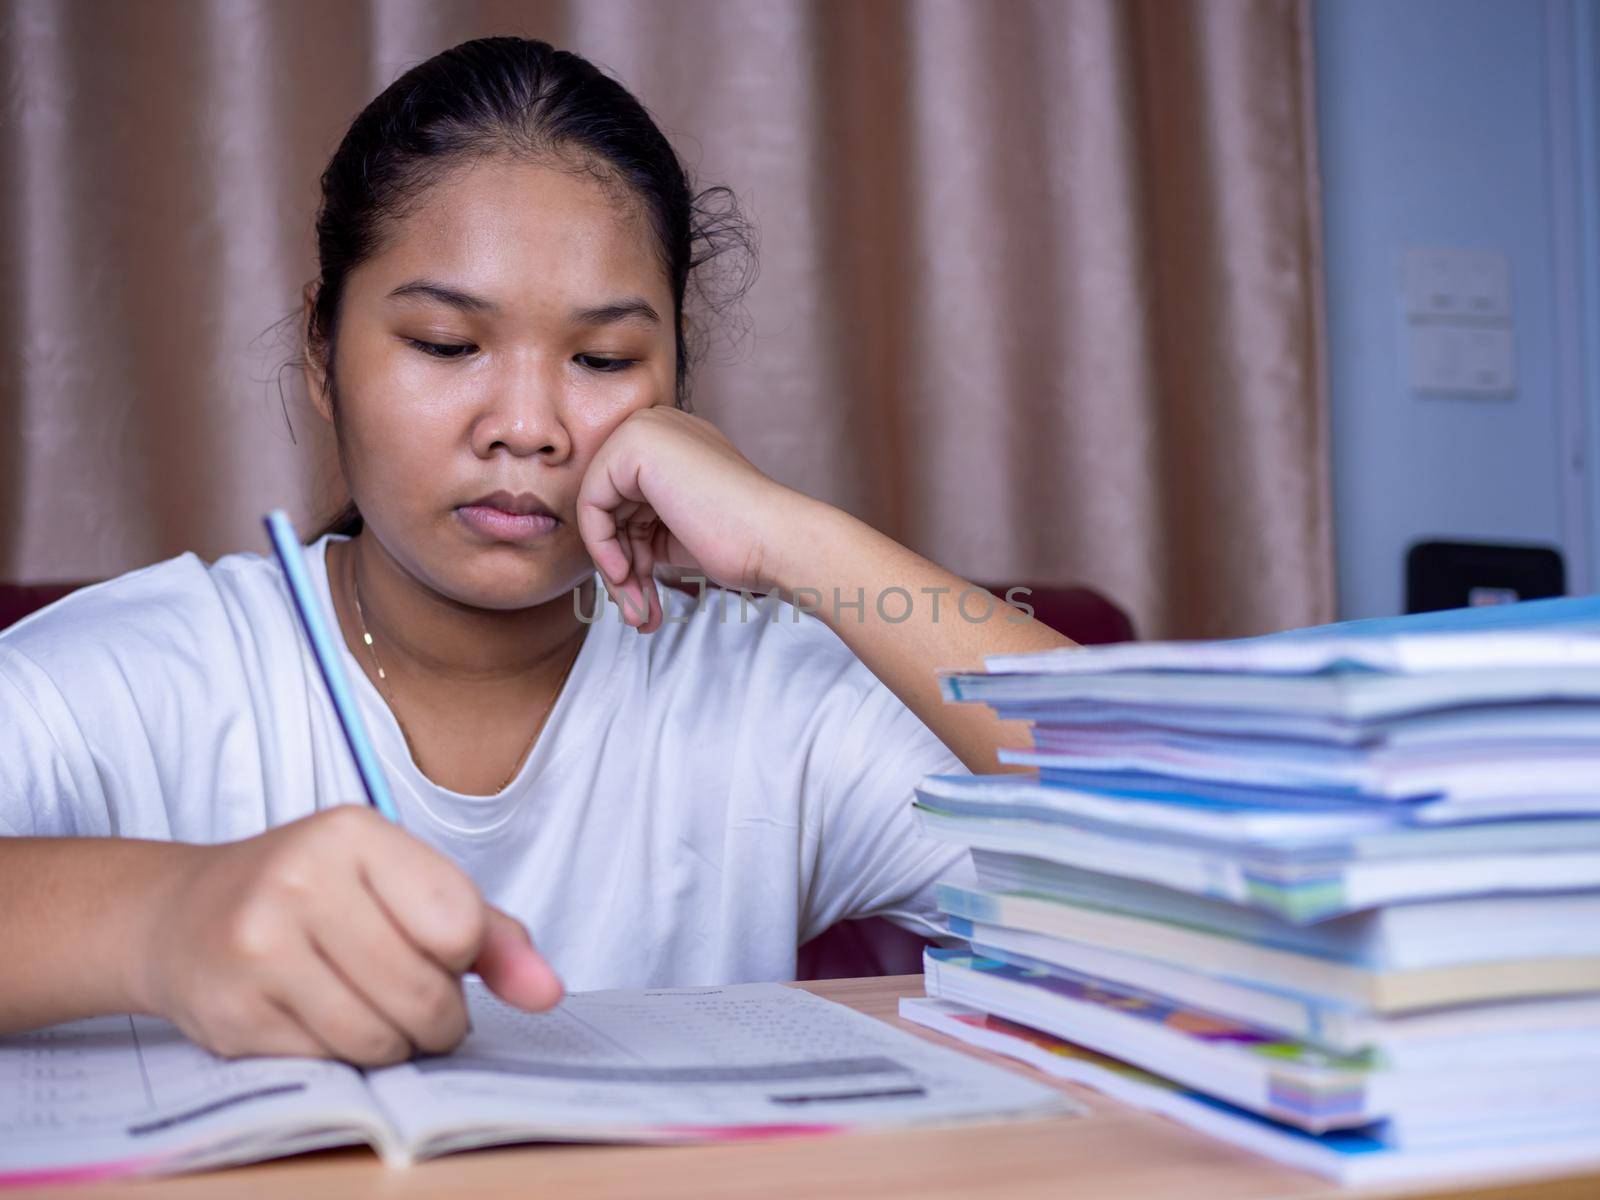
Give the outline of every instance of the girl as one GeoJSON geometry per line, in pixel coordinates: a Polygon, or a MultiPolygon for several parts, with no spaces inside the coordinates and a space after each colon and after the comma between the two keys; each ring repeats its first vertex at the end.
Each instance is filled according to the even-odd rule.
{"type": "Polygon", "coordinates": [[[510,1003],[545,1009],[568,987],[660,986],[793,977],[796,945],[843,918],[879,913],[930,933],[934,880],[971,869],[964,851],[918,838],[907,803],[924,773],[992,769],[1004,728],[983,709],[941,704],[934,669],[977,665],[981,656],[1071,643],[843,513],[765,478],[709,423],[687,413],[683,298],[713,230],[671,147],[634,97],[583,59],[539,42],[496,37],[462,44],[405,73],[356,119],[324,173],[317,229],[320,275],[306,293],[306,377],[315,408],[334,426],[353,508],[309,548],[314,579],[342,632],[354,681],[404,820],[396,829],[359,804],[360,786],[274,561],[236,553],[208,566],[189,553],[76,594],[0,638],[0,1033],[110,1011],[158,1013],[217,1053],[329,1055],[368,1065],[451,1048],[467,1028],[460,977],[472,969],[510,1003]],[[724,590],[657,591],[657,566],[695,573],[724,590]]]}

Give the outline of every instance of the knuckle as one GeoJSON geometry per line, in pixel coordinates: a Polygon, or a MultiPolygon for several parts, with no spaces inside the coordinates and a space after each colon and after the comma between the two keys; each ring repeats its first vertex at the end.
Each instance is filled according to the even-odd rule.
{"type": "Polygon", "coordinates": [[[364,828],[372,814],[365,806],[354,804],[339,804],[316,815],[312,820],[316,822],[318,830],[330,836],[342,837],[354,835],[364,828]]]}
{"type": "Polygon", "coordinates": [[[441,962],[455,970],[464,970],[475,958],[484,936],[485,920],[483,901],[476,887],[465,874],[453,870],[443,874],[428,888],[429,931],[428,948],[441,962]]]}
{"type": "Polygon", "coordinates": [[[351,804],[343,804],[322,812],[306,821],[304,844],[319,851],[347,852],[351,847],[360,846],[371,834],[369,826],[370,810],[351,804]]]}
{"type": "Polygon", "coordinates": [[[356,846],[364,844],[365,839],[374,836],[369,826],[369,818],[373,815],[365,807],[352,804],[343,804],[322,811],[297,823],[296,836],[285,841],[296,857],[303,854],[343,853],[356,846]]]}
{"type": "Polygon", "coordinates": [[[395,1031],[374,1024],[363,1031],[356,1041],[362,1062],[372,1065],[388,1065],[402,1061],[409,1055],[410,1047],[408,1042],[395,1031]]]}
{"type": "Polygon", "coordinates": [[[245,905],[235,912],[226,932],[226,946],[235,960],[254,967],[261,967],[273,961],[280,953],[283,943],[282,920],[276,908],[268,903],[257,901],[245,905]]]}
{"type": "Polygon", "coordinates": [[[424,1023],[433,1023],[445,1017],[450,1013],[453,1001],[452,990],[442,977],[431,975],[422,979],[411,988],[411,1007],[424,1023]]]}
{"type": "Polygon", "coordinates": [[[470,967],[477,957],[484,935],[484,923],[480,908],[440,914],[436,953],[445,966],[458,973],[470,967]]]}
{"type": "Polygon", "coordinates": [[[340,1006],[338,1012],[325,1014],[322,1029],[323,1040],[332,1047],[340,1058],[361,1066],[380,1066],[402,1061],[410,1052],[409,1042],[395,1029],[371,1011],[340,1006]]]}
{"type": "Polygon", "coordinates": [[[464,1008],[459,1010],[450,1020],[441,1022],[437,1029],[431,1032],[426,1049],[435,1053],[450,1053],[464,1040],[470,1029],[470,1025],[464,1008]]]}
{"type": "Polygon", "coordinates": [[[419,1045],[428,1050],[436,1052],[448,1049],[456,1044],[466,1032],[466,1012],[459,985],[438,977],[419,988],[413,998],[415,1010],[419,1045]]]}
{"type": "Polygon", "coordinates": [[[276,897],[296,903],[304,902],[316,893],[316,872],[305,855],[284,855],[274,860],[264,874],[263,881],[266,890],[276,897]]]}

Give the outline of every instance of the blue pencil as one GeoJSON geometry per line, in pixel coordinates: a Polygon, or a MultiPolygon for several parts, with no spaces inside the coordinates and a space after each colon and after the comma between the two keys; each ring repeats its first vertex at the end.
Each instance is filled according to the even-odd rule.
{"type": "Polygon", "coordinates": [[[274,509],[264,517],[267,531],[288,583],[289,589],[323,676],[370,803],[386,818],[399,825],[399,814],[357,706],[351,686],[338,655],[338,647],[316,599],[301,543],[285,511],[274,509]]]}

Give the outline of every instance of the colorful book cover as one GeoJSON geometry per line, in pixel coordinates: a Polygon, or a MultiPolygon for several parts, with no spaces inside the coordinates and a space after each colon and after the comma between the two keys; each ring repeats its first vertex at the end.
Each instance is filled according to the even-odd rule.
{"type": "Polygon", "coordinates": [[[1107,1048],[1126,1058],[1173,1059],[1172,1050],[1186,1053],[1187,1061],[1171,1071],[1181,1079],[1186,1071],[1206,1075],[1214,1093],[1231,1102],[1318,1129],[1366,1123],[1386,1114],[1371,1112],[1367,1080],[1375,1066],[1370,1055],[1341,1056],[1232,1020],[1187,1008],[1158,997],[1051,970],[1031,969],[964,951],[930,948],[926,953],[929,995],[945,994],[949,970],[959,990],[949,998],[968,1002],[959,988],[960,973],[967,972],[1034,991],[1036,998],[1028,1003],[1062,1003],[1061,1020],[1069,1022],[1073,1005],[1084,1028],[1082,1040],[1103,1044],[1090,1028],[1104,1035],[1107,1048]],[[1149,1027],[1143,1035],[1129,1021],[1149,1027]]]}
{"type": "Polygon", "coordinates": [[[1491,1132],[1450,1146],[1410,1147],[1399,1145],[1382,1123],[1315,1134],[1267,1118],[1030,1026],[943,999],[908,997],[900,1001],[900,1017],[975,1046],[1024,1062],[1050,1075],[1072,1081],[1275,1160],[1346,1184],[1390,1182],[1526,1168],[1592,1167],[1600,1158],[1600,1144],[1591,1128],[1548,1128],[1532,1134],[1507,1128],[1504,1139],[1491,1132]]]}

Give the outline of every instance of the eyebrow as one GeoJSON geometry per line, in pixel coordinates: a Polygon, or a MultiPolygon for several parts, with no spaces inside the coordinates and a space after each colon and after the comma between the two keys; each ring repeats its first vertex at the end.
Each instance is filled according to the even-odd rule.
{"type": "MultiPolygon", "coordinates": [[[[498,305],[491,300],[428,279],[418,279],[399,285],[388,294],[391,299],[419,298],[433,301],[472,314],[498,312],[498,305]]],[[[661,319],[655,308],[642,298],[634,296],[621,298],[601,305],[573,310],[568,314],[572,323],[595,326],[635,320],[659,326],[661,319]]]]}
{"type": "Polygon", "coordinates": [[[487,313],[497,311],[498,306],[490,300],[427,279],[416,279],[398,286],[389,293],[390,299],[404,299],[414,297],[432,300],[468,313],[487,313]]]}
{"type": "Polygon", "coordinates": [[[641,297],[628,297],[600,306],[575,310],[569,316],[575,323],[589,325],[605,325],[630,320],[640,320],[653,325],[660,325],[661,318],[654,308],[641,297]]]}

